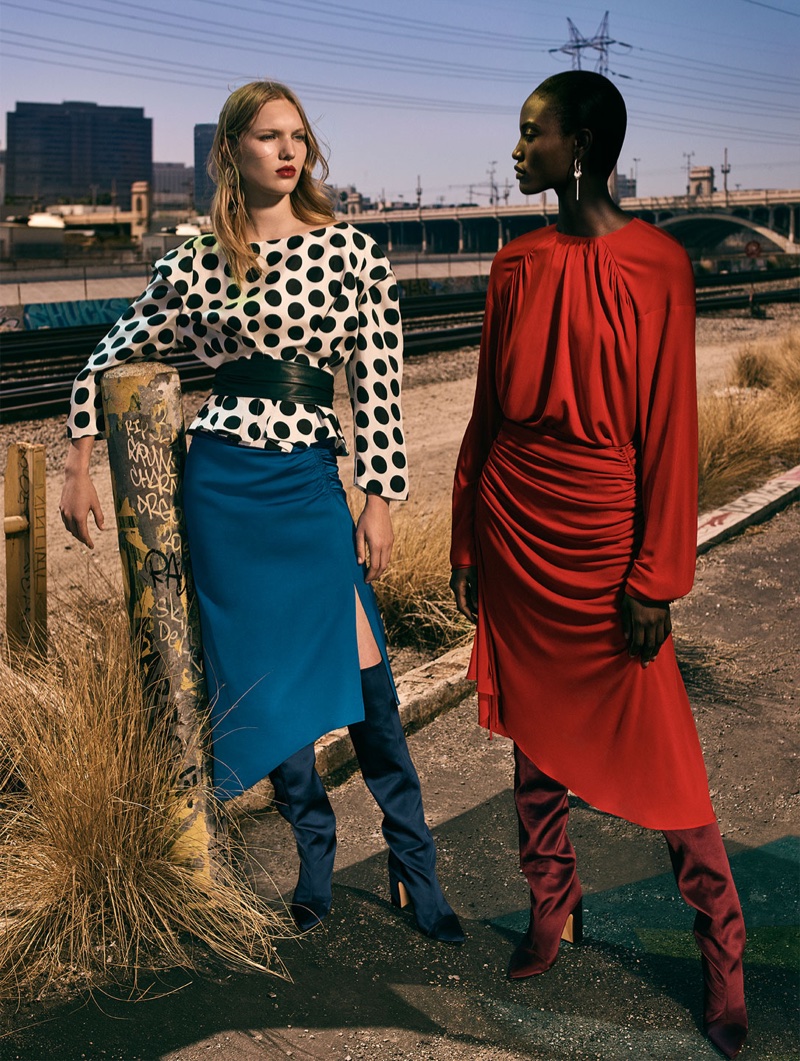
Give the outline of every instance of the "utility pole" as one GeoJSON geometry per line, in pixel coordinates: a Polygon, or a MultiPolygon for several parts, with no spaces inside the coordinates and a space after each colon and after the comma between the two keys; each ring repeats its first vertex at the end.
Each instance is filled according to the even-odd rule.
{"type": "Polygon", "coordinates": [[[728,149],[727,146],[724,150],[724,161],[721,170],[723,177],[724,200],[726,207],[728,204],[728,175],[731,171],[731,167],[728,161],[728,149]]]}
{"type": "Polygon", "coordinates": [[[692,151],[690,152],[683,152],[683,156],[686,160],[686,167],[687,181],[686,190],[687,198],[690,194],[691,186],[691,160],[696,153],[692,151]]]}
{"type": "Polygon", "coordinates": [[[637,158],[633,158],[634,168],[633,176],[634,182],[634,191],[636,196],[639,197],[638,180],[638,165],[642,158],[637,158]]]}
{"type": "Polygon", "coordinates": [[[417,208],[420,209],[421,207],[421,202],[422,194],[423,190],[421,184],[421,178],[419,174],[417,177],[416,195],[417,197],[417,208]]]}
{"type": "Polygon", "coordinates": [[[498,199],[497,188],[495,182],[495,177],[497,161],[493,160],[489,162],[490,169],[486,171],[489,177],[490,197],[490,205],[497,205],[498,199]]]}

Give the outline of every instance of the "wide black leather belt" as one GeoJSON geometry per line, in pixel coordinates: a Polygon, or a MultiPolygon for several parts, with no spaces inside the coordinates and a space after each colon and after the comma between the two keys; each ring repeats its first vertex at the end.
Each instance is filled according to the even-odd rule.
{"type": "Polygon", "coordinates": [[[308,404],[329,407],[333,406],[334,380],[331,374],[310,366],[267,358],[250,359],[242,358],[235,361],[225,363],[217,369],[211,393],[219,395],[259,398],[278,401],[287,400],[302,404],[308,404]]]}

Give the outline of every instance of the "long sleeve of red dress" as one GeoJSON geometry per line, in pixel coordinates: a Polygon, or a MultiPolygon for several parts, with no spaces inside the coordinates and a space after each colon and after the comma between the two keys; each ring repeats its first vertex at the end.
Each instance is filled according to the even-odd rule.
{"type": "Polygon", "coordinates": [[[697,524],[697,412],[695,346],[695,307],[693,275],[687,259],[684,268],[665,277],[664,306],[646,313],[637,320],[638,385],[637,390],[637,420],[643,530],[641,543],[626,585],[627,592],[640,599],[666,601],[684,596],[691,588],[695,569],[697,524]]]}

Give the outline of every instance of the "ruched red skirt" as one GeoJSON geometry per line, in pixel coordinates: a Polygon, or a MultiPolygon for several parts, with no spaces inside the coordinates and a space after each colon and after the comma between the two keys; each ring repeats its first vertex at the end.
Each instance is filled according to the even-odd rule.
{"type": "Polygon", "coordinates": [[[635,447],[593,447],[562,441],[506,421],[495,442],[482,475],[475,517],[479,575],[479,617],[469,676],[478,682],[481,725],[513,739],[536,765],[593,806],[649,828],[685,829],[715,822],[697,730],[669,638],[648,668],[628,656],[621,623],[623,585],[636,553],[639,531],[635,447]]]}

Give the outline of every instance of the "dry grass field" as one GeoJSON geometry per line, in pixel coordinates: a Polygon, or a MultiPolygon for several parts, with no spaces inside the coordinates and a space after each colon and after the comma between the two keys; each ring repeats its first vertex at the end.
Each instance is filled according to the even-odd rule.
{"type": "Polygon", "coordinates": [[[800,462],[800,330],[792,330],[778,345],[744,345],[734,361],[729,388],[720,392],[702,395],[699,404],[699,480],[700,510],[705,511],[723,504],[785,468],[800,462]]]}
{"type": "Polygon", "coordinates": [[[0,662],[0,998],[26,997],[55,988],[72,991],[124,984],[132,996],[152,990],[152,972],[177,967],[192,969],[211,952],[231,965],[283,973],[272,942],[289,931],[281,910],[260,899],[234,861],[223,857],[213,877],[198,872],[175,855],[177,785],[168,720],[148,710],[138,676],[123,608],[77,597],[70,601],[73,622],[64,623],[46,664],[16,658],[0,662]]]}

